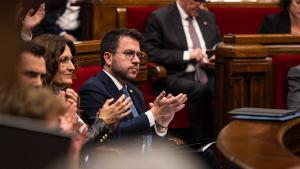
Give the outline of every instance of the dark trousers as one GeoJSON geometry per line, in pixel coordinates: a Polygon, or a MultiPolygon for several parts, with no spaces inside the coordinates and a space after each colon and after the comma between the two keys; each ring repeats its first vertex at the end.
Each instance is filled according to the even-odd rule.
{"type": "Polygon", "coordinates": [[[180,74],[169,75],[162,81],[158,82],[155,86],[155,88],[159,88],[176,95],[180,93],[185,93],[188,97],[187,103],[189,112],[190,120],[192,131],[194,141],[198,141],[204,138],[209,138],[213,136],[213,119],[212,115],[211,102],[213,98],[214,80],[214,76],[208,75],[208,83],[204,85],[199,83],[194,80],[194,73],[188,73],[184,72],[180,74]]]}

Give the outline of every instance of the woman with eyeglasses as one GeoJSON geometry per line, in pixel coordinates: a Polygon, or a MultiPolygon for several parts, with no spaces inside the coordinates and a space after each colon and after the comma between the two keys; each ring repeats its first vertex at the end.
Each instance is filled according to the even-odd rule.
{"type": "Polygon", "coordinates": [[[300,0],[280,0],[279,2],[279,6],[282,10],[280,13],[271,15],[265,17],[263,22],[258,32],[259,33],[271,33],[269,34],[289,33],[297,35],[297,34],[300,35],[300,0]]]}
{"type": "Polygon", "coordinates": [[[125,99],[125,95],[120,97],[114,104],[112,99],[107,100],[103,107],[99,110],[97,118],[94,124],[89,127],[82,121],[78,115],[78,100],[79,102],[78,94],[72,89],[70,87],[72,83],[76,67],[75,59],[76,53],[74,45],[71,41],[67,41],[62,37],[50,34],[44,34],[33,39],[33,41],[45,47],[46,51],[45,58],[47,72],[44,81],[44,85],[49,87],[54,93],[60,97],[67,107],[66,113],[60,117],[60,126],[64,132],[70,133],[74,136],[75,148],[80,149],[82,142],[95,142],[106,139],[110,131],[117,125],[119,120],[129,114],[129,109],[132,103],[130,99],[125,99]]]}

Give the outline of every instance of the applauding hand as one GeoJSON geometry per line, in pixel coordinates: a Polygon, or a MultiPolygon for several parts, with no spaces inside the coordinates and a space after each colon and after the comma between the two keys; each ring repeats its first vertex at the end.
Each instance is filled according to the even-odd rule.
{"type": "Polygon", "coordinates": [[[114,104],[113,102],[113,98],[106,100],[106,101],[101,109],[97,112],[97,117],[102,119],[109,125],[116,127],[119,120],[128,115],[129,113],[130,115],[130,107],[132,104],[132,102],[130,98],[125,99],[125,95],[123,94],[114,104]]]}

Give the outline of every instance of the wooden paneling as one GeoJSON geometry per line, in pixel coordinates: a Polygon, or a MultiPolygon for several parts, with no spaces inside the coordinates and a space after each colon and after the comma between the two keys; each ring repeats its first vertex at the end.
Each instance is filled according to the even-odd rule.
{"type": "Polygon", "coordinates": [[[216,136],[220,130],[227,124],[230,117],[227,113],[230,110],[241,107],[257,107],[272,108],[274,107],[273,80],[273,72],[272,57],[276,54],[300,54],[300,36],[296,36],[281,34],[283,35],[236,35],[226,36],[224,40],[226,43],[222,44],[217,47],[216,53],[216,108],[217,110],[214,115],[215,129],[216,136]],[[291,42],[288,41],[289,38],[291,42]]]}

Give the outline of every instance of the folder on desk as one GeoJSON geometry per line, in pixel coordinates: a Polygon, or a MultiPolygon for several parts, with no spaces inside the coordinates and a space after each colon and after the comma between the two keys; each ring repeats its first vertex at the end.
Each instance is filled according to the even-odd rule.
{"type": "Polygon", "coordinates": [[[232,118],[240,119],[255,120],[263,120],[280,121],[284,121],[292,119],[296,117],[300,116],[300,112],[298,112],[294,110],[274,109],[256,108],[252,108],[247,107],[243,108],[240,108],[229,111],[228,113],[234,115],[232,118]]]}

